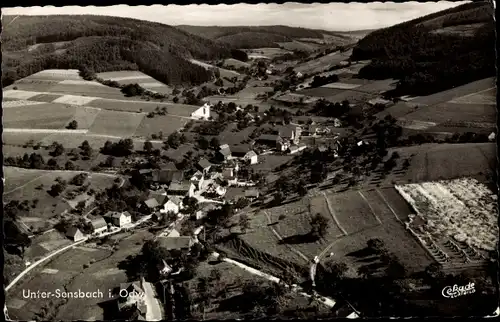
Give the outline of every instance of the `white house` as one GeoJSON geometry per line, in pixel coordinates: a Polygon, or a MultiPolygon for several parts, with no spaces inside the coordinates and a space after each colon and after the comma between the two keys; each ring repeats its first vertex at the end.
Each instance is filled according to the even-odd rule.
{"type": "Polygon", "coordinates": [[[165,213],[174,212],[172,213],[178,214],[181,206],[181,203],[180,198],[174,197],[169,197],[168,201],[163,205],[163,209],[160,210],[161,213],[165,213]]]}
{"type": "Polygon", "coordinates": [[[258,155],[252,150],[245,154],[245,157],[244,155],[243,160],[247,161],[247,162],[252,165],[258,163],[258,155]]]}
{"type": "Polygon", "coordinates": [[[131,223],[132,222],[132,218],[130,213],[126,211],[127,212],[114,212],[110,217],[112,222],[114,226],[120,227],[124,227],[123,226],[131,223]]]}
{"type": "Polygon", "coordinates": [[[85,236],[77,227],[70,227],[66,232],[66,236],[71,239],[75,242],[82,240],[86,237],[85,236]]]}
{"type": "Polygon", "coordinates": [[[210,116],[210,112],[211,106],[209,103],[205,103],[204,105],[191,113],[191,117],[197,119],[208,119],[210,116]]]}

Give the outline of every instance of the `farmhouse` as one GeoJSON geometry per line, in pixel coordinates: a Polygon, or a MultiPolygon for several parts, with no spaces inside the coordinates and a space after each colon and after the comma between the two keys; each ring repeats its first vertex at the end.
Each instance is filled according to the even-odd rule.
{"type": "Polygon", "coordinates": [[[231,147],[231,155],[236,158],[243,158],[245,157],[247,153],[248,153],[253,150],[252,149],[250,146],[250,145],[245,144],[243,145],[236,145],[231,147]]]}
{"type": "Polygon", "coordinates": [[[201,107],[200,107],[192,112],[190,116],[193,118],[198,119],[208,119],[210,116],[210,111],[211,107],[209,103],[204,103],[206,104],[201,107]]]}
{"type": "Polygon", "coordinates": [[[85,237],[83,233],[76,227],[71,227],[66,230],[66,236],[75,242],[77,242],[84,239],[85,237]]]}
{"type": "Polygon", "coordinates": [[[180,170],[174,169],[158,169],[153,171],[152,176],[152,180],[161,184],[165,184],[169,183],[173,181],[179,182],[183,180],[184,176],[184,172],[180,170]]]}
{"type": "Polygon", "coordinates": [[[170,195],[183,196],[187,196],[192,197],[194,194],[195,186],[189,181],[184,181],[180,183],[174,182],[173,181],[170,185],[167,193],[170,195]]]}
{"type": "Polygon", "coordinates": [[[148,198],[149,199],[153,198],[157,200],[158,203],[161,207],[167,200],[167,195],[165,190],[163,189],[161,189],[157,191],[150,191],[148,198]]]}
{"type": "Polygon", "coordinates": [[[146,200],[143,202],[143,205],[151,211],[153,211],[160,207],[160,205],[156,199],[155,198],[151,198],[146,200]]]}
{"type": "Polygon", "coordinates": [[[132,218],[130,213],[126,211],[127,212],[118,212],[110,211],[104,215],[105,218],[109,218],[113,225],[119,227],[123,227],[123,226],[131,223],[132,222],[132,218]]]}
{"type": "Polygon", "coordinates": [[[210,169],[212,165],[209,161],[204,158],[201,158],[197,164],[197,169],[203,172],[203,173],[207,173],[210,169]]]}
{"type": "Polygon", "coordinates": [[[245,198],[252,200],[259,198],[259,191],[257,189],[253,188],[245,191],[245,198]]]}
{"type": "Polygon", "coordinates": [[[182,200],[179,197],[175,196],[170,196],[169,198],[168,196],[168,201],[163,205],[163,209],[160,210],[161,213],[165,213],[172,212],[176,214],[178,214],[181,207],[182,200]]]}
{"type": "Polygon", "coordinates": [[[269,146],[270,147],[277,148],[279,151],[281,148],[281,143],[283,143],[283,142],[282,138],[278,135],[270,134],[262,134],[257,140],[260,144],[269,146]]]}
{"type": "Polygon", "coordinates": [[[101,233],[107,230],[107,224],[105,220],[102,216],[99,216],[97,217],[91,221],[91,225],[93,229],[93,232],[97,234],[101,233]]]}
{"type": "Polygon", "coordinates": [[[279,136],[282,138],[291,142],[298,143],[300,138],[301,132],[301,128],[297,126],[291,125],[286,125],[288,126],[284,126],[279,129],[279,136]]]}
{"type": "Polygon", "coordinates": [[[223,169],[222,174],[224,179],[231,179],[235,177],[235,173],[234,168],[228,167],[223,169]]]}
{"type": "Polygon", "coordinates": [[[194,240],[191,236],[183,236],[167,237],[159,236],[157,239],[159,243],[159,245],[167,250],[188,250],[193,246],[195,241],[194,240]]]}
{"type": "Polygon", "coordinates": [[[218,152],[217,153],[217,159],[221,160],[219,161],[224,161],[228,160],[231,156],[231,150],[227,144],[223,144],[225,145],[221,145],[218,152]]]}
{"type": "Polygon", "coordinates": [[[248,152],[247,152],[243,158],[243,160],[252,165],[258,163],[258,156],[253,150],[248,152]]]}

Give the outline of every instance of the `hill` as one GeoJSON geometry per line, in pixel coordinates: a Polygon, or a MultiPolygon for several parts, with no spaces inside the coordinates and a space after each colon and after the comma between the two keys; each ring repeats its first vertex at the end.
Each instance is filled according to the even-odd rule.
{"type": "Polygon", "coordinates": [[[268,47],[280,47],[279,43],[308,39],[313,40],[325,40],[331,36],[335,36],[335,41],[341,45],[347,42],[351,42],[351,37],[345,34],[322,30],[283,26],[217,26],[197,26],[181,25],[176,27],[192,34],[214,40],[222,44],[225,44],[232,48],[241,48],[250,49],[268,47]]]}
{"type": "Polygon", "coordinates": [[[231,58],[231,52],[226,45],[163,24],[126,18],[88,15],[70,16],[60,16],[19,16],[16,20],[8,16],[2,17],[4,28],[2,35],[3,69],[2,81],[4,86],[10,85],[14,81],[45,69],[79,69],[86,67],[96,72],[130,69],[144,72],[165,83],[180,83],[184,82],[199,83],[209,80],[213,73],[189,62],[190,58],[205,59],[231,58]]]}
{"type": "Polygon", "coordinates": [[[495,76],[495,26],[493,18],[494,10],[489,2],[474,2],[425,16],[387,28],[374,31],[362,39],[355,47],[351,56],[351,60],[373,60],[370,64],[360,70],[360,77],[371,79],[385,79],[390,78],[401,79],[394,94],[428,95],[480,79],[495,76]]]}

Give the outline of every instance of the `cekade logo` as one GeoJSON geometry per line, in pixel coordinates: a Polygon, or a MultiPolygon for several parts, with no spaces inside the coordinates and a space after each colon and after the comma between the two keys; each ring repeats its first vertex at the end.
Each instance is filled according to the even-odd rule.
{"type": "Polygon", "coordinates": [[[474,283],[470,283],[464,286],[459,286],[455,284],[454,286],[446,286],[442,291],[442,295],[446,298],[454,298],[465,295],[475,293],[474,283]]]}

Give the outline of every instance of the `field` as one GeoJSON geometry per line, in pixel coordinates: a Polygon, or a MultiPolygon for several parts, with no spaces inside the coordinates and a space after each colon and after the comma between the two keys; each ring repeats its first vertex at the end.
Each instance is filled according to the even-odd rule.
{"type": "Polygon", "coordinates": [[[298,91],[295,93],[308,96],[324,97],[328,97],[336,95],[341,93],[345,91],[341,89],[322,87],[319,87],[315,88],[310,88],[298,91]]]}
{"type": "Polygon", "coordinates": [[[376,95],[378,94],[367,93],[361,92],[356,89],[354,90],[345,90],[340,93],[324,97],[329,101],[334,102],[341,102],[345,100],[349,101],[349,103],[354,104],[360,104],[365,102],[378,96],[376,95]]]}
{"type": "Polygon", "coordinates": [[[133,113],[127,112],[122,112],[102,110],[99,114],[90,128],[89,132],[93,134],[102,134],[123,137],[129,137],[133,135],[145,116],[144,114],[133,113]]]}
{"type": "Polygon", "coordinates": [[[410,157],[410,167],[403,177],[400,182],[410,182],[418,182],[453,179],[465,176],[471,176],[484,174],[490,171],[495,171],[496,167],[496,149],[494,143],[481,143],[471,144],[428,144],[412,147],[406,147],[394,149],[400,154],[401,160],[410,157]]]}
{"type": "Polygon", "coordinates": [[[480,104],[446,103],[441,103],[433,106],[420,107],[413,112],[405,115],[403,120],[408,121],[419,121],[435,123],[434,125],[439,125],[445,127],[463,127],[467,128],[472,127],[479,127],[496,128],[496,108],[494,105],[480,104]]]}
{"type": "Polygon", "coordinates": [[[258,59],[262,58],[267,59],[271,59],[275,57],[283,55],[287,53],[292,53],[289,51],[284,49],[278,48],[259,48],[255,49],[241,49],[246,52],[250,60],[251,59],[258,59]]]}
{"type": "MultiPolygon", "coordinates": [[[[368,260],[361,257],[362,251],[367,248],[366,242],[372,238],[378,238],[382,240],[388,251],[398,257],[402,264],[410,271],[418,271],[434,261],[419,243],[417,239],[406,230],[404,224],[413,212],[405,201],[394,188],[373,189],[347,192],[333,194],[329,192],[311,198],[307,198],[254,214],[250,214],[252,228],[245,234],[241,236],[251,247],[274,256],[281,254],[281,258],[304,266],[307,261],[303,256],[310,260],[316,256],[324,256],[329,253],[333,253],[333,257],[326,257],[324,261],[346,262],[355,276],[356,269],[367,264],[368,260]],[[323,238],[317,241],[308,240],[307,236],[310,231],[310,216],[319,213],[329,220],[329,226],[323,238]],[[285,253],[276,248],[286,246],[289,250],[285,253]],[[280,235],[283,240],[280,246],[276,233],[280,235]]],[[[239,256],[252,256],[245,250],[239,256]]]]}
{"type": "Polygon", "coordinates": [[[150,138],[150,134],[157,134],[161,131],[166,136],[182,128],[188,121],[188,119],[174,116],[170,115],[164,116],[156,116],[153,118],[144,117],[140,123],[135,131],[134,136],[139,137],[150,138]]]}
{"type": "Polygon", "coordinates": [[[160,82],[149,76],[141,72],[137,71],[116,71],[112,72],[106,72],[97,74],[97,76],[105,80],[110,80],[118,82],[121,85],[132,84],[137,83],[142,87],[146,89],[151,91],[169,95],[172,94],[173,88],[160,82]]]}
{"type": "MultiPolygon", "coordinates": [[[[465,96],[470,97],[467,95],[479,93],[487,93],[494,94],[490,91],[495,88],[495,82],[494,78],[487,78],[485,79],[479,80],[462,86],[456,87],[452,89],[444,91],[431,95],[418,97],[412,100],[412,103],[423,105],[435,105],[441,103],[448,102],[465,96]]],[[[493,100],[496,98],[493,94],[493,100]]]]}
{"type": "Polygon", "coordinates": [[[296,50],[312,52],[320,48],[321,46],[317,44],[309,42],[302,42],[294,40],[295,41],[289,42],[281,42],[277,44],[283,49],[291,51],[296,50]]]}
{"type": "Polygon", "coordinates": [[[122,234],[116,251],[106,250],[89,246],[75,248],[57,256],[44,265],[30,273],[30,277],[24,280],[11,290],[9,298],[11,303],[16,304],[17,308],[11,307],[8,300],[9,313],[12,318],[27,320],[31,319],[35,313],[40,311],[41,307],[52,302],[50,312],[54,313],[54,318],[64,320],[101,320],[105,319],[103,308],[100,304],[109,301],[108,290],[117,287],[121,283],[128,281],[128,268],[126,258],[130,255],[138,254],[146,238],[153,236],[146,231],[139,231],[132,235],[122,234]],[[103,298],[78,299],[69,299],[65,301],[61,299],[38,299],[22,300],[22,290],[28,289],[54,292],[58,288],[62,290],[73,291],[80,289],[85,292],[89,291],[93,292],[99,290],[103,293],[103,298]],[[82,265],[92,263],[87,269],[82,265]]]}
{"type": "Polygon", "coordinates": [[[319,73],[329,69],[330,68],[349,58],[351,54],[350,50],[343,53],[337,52],[331,53],[321,57],[306,62],[295,67],[294,70],[298,72],[312,74],[319,73]]]}
{"type": "Polygon", "coordinates": [[[230,58],[231,59],[226,59],[223,64],[223,66],[227,68],[227,67],[238,68],[245,67],[249,67],[252,65],[250,64],[245,62],[230,58]]]}
{"type": "MultiPolygon", "coordinates": [[[[4,195],[5,202],[12,200],[17,200],[21,201],[26,200],[30,202],[38,198],[38,202],[35,208],[30,208],[28,212],[19,218],[32,231],[38,230],[49,229],[57,220],[56,218],[63,212],[69,208],[67,201],[63,198],[64,192],[57,197],[53,197],[47,192],[54,183],[56,178],[59,177],[68,181],[80,172],[74,171],[50,171],[26,169],[13,169],[10,167],[4,167],[5,177],[9,190],[4,195]],[[20,176],[21,180],[17,180],[15,176],[20,176]],[[41,186],[41,190],[36,188],[41,186]]],[[[90,179],[89,177],[90,188],[97,191],[104,188],[109,187],[113,184],[115,177],[111,175],[94,173],[90,179]]],[[[69,185],[65,191],[69,191],[76,187],[69,185]]]]}
{"type": "Polygon", "coordinates": [[[37,105],[32,105],[24,107],[10,108],[3,110],[3,126],[7,128],[27,128],[32,129],[36,128],[47,129],[57,129],[64,128],[71,120],[76,111],[75,107],[66,106],[57,104],[41,104],[37,105]]]}
{"type": "MultiPolygon", "coordinates": [[[[222,68],[218,68],[220,75],[223,79],[225,77],[229,78],[236,77],[240,76],[240,73],[230,70],[222,68]]],[[[206,69],[214,69],[218,67],[193,59],[191,59],[190,62],[194,64],[198,65],[205,68],[206,69]]]]}

